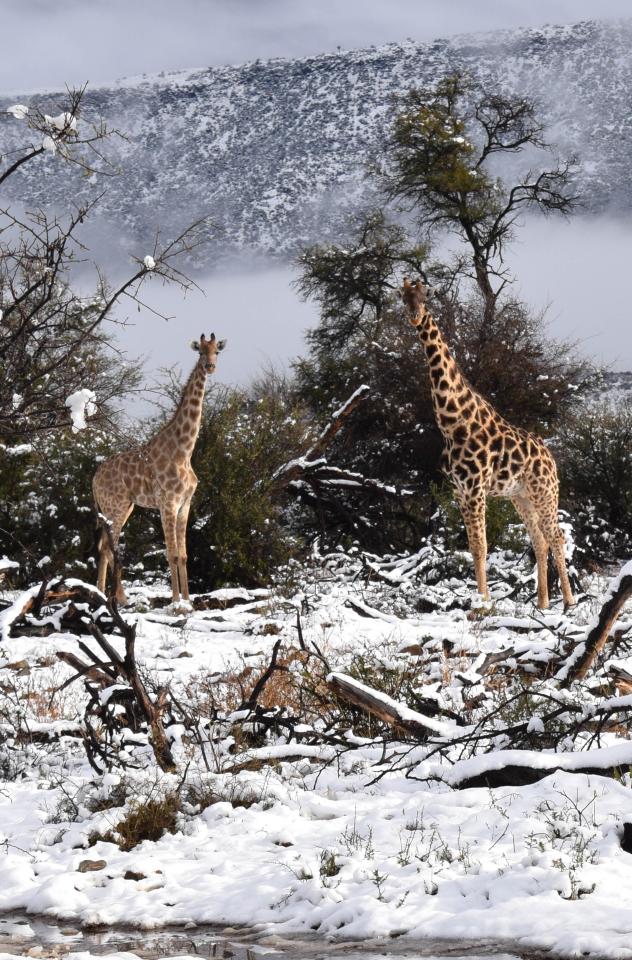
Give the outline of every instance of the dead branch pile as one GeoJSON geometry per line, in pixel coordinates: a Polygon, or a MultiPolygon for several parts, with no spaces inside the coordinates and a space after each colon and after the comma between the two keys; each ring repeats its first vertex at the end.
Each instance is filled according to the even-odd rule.
{"type": "MultiPolygon", "coordinates": [[[[317,729],[305,722],[301,702],[296,713],[282,705],[261,703],[271,678],[286,673],[300,652],[283,650],[280,638],[274,645],[269,662],[244,678],[236,708],[228,710],[220,695],[206,699],[204,714],[169,687],[157,685],[138,667],[135,650],[136,626],[121,616],[116,604],[85,582],[60,580],[42,583],[9,608],[5,608],[3,628],[6,636],[46,636],[60,632],[77,635],[77,650],[57,650],[56,657],[75,671],[55,690],[53,697],[75,681],[82,681],[88,697],[81,724],[59,726],[42,734],[42,740],[54,736],[81,736],[91,765],[98,773],[113,767],[136,766],[144,761],[135,752],[149,745],[160,768],[169,773],[176,770],[171,728],[184,728],[185,736],[200,749],[201,756],[209,771],[215,766],[208,752],[216,753],[217,745],[229,739],[234,740],[235,769],[247,767],[250,761],[242,755],[279,740],[293,745],[345,745],[330,728],[317,729]]],[[[196,597],[196,609],[225,609],[248,601],[236,589],[223,596],[196,597]]],[[[303,659],[319,659],[302,645],[303,659]]],[[[212,680],[219,692],[222,678],[216,677],[212,680]]]]}
{"type": "MultiPolygon", "coordinates": [[[[390,759],[385,769],[405,769],[413,777],[446,779],[454,787],[516,785],[530,783],[559,770],[618,776],[632,768],[632,747],[611,748],[612,734],[629,737],[632,730],[632,673],[605,658],[605,652],[624,658],[632,654],[632,625],[616,621],[625,603],[632,595],[632,572],[626,567],[610,588],[608,595],[591,628],[564,634],[549,626],[550,643],[506,642],[505,647],[483,656],[444,641],[441,651],[429,644],[407,652],[423,657],[422,673],[436,677],[440,671],[452,684],[459,683],[463,706],[459,714],[442,702],[442,690],[433,685],[434,699],[426,707],[418,697],[415,709],[350,676],[334,672],[327,678],[333,695],[362,713],[379,719],[386,728],[384,739],[391,747],[390,759]],[[454,763],[448,778],[439,771],[438,760],[454,763]]],[[[527,636],[539,623],[533,618],[525,618],[523,629],[527,636]]],[[[362,616],[384,616],[363,604],[362,616]]],[[[520,621],[511,623],[513,633],[522,629],[520,621]]]]}

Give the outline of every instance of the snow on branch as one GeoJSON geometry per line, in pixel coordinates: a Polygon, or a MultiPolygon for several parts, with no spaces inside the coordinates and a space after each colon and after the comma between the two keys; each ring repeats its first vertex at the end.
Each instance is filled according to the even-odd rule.
{"type": "Polygon", "coordinates": [[[428,717],[398,702],[386,695],[347,675],[333,672],[326,678],[335,694],[354,705],[376,716],[384,722],[418,739],[425,740],[429,735],[442,737],[449,740],[464,733],[466,728],[457,726],[454,722],[448,722],[428,717]]]}
{"type": "Polygon", "coordinates": [[[370,391],[368,385],[362,385],[351,395],[339,409],[334,412],[330,421],[307,451],[300,457],[287,462],[276,471],[272,478],[271,484],[273,488],[283,488],[298,478],[309,468],[326,465],[326,460],[322,458],[322,454],[328,447],[358,404],[364,400],[370,391]]]}

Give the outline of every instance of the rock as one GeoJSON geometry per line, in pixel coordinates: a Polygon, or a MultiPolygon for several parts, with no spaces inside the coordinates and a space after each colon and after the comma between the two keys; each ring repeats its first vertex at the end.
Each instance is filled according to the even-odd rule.
{"type": "Polygon", "coordinates": [[[133,871],[128,869],[123,875],[123,879],[128,880],[139,881],[146,878],[146,875],[140,872],[133,871]]]}
{"type": "Polygon", "coordinates": [[[83,873],[95,871],[99,871],[105,868],[107,864],[105,860],[95,860],[85,859],[80,862],[77,871],[83,873]]]}
{"type": "Polygon", "coordinates": [[[620,845],[622,850],[628,853],[632,853],[632,823],[627,822],[623,824],[623,833],[620,845]]]}

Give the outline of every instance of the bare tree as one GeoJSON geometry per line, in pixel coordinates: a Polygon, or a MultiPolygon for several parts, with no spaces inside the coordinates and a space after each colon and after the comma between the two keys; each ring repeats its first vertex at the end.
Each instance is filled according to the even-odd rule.
{"type": "MultiPolygon", "coordinates": [[[[179,259],[204,240],[204,219],[164,243],[158,233],[151,251],[135,259],[130,275],[113,290],[97,266],[94,292],[86,296],[76,291],[72,284],[75,265],[89,260],[89,253],[79,237],[81,225],[95,211],[99,197],[84,206],[76,206],[64,217],[40,209],[19,214],[9,207],[0,208],[0,379],[4,387],[0,395],[0,441],[11,442],[30,440],[45,431],[70,424],[68,397],[85,388],[96,394],[97,416],[102,419],[112,412],[109,403],[139,387],[140,367],[122,361],[103,322],[107,320],[123,321],[114,317],[114,307],[125,299],[141,304],[141,290],[147,279],[159,277],[165,282],[175,282],[186,291],[193,283],[178,267],[179,259]]],[[[102,123],[84,123],[81,110],[83,90],[73,90],[57,116],[46,115],[37,108],[18,104],[8,109],[6,120],[25,123],[25,147],[0,158],[0,186],[27,164],[38,162],[44,154],[55,155],[60,163],[79,165],[86,173],[115,174],[105,154],[104,143],[113,133],[102,123]]]]}

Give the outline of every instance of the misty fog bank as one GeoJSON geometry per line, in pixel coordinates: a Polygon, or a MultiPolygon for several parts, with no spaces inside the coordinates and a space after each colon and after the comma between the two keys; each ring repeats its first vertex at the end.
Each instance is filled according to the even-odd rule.
{"type": "MultiPolygon", "coordinates": [[[[270,364],[282,368],[305,350],[304,332],[318,320],[316,304],[301,301],[292,284],[298,273],[293,266],[268,263],[252,268],[244,261],[220,268],[213,273],[196,279],[203,292],[194,290],[185,296],[175,287],[164,287],[156,277],[145,287],[144,297],[151,307],[172,317],[168,322],[130,304],[128,326],[119,330],[119,344],[131,356],[145,355],[147,375],[154,375],[160,368],[178,364],[186,374],[194,361],[189,341],[211,331],[229,340],[215,376],[218,383],[246,385],[270,364]]],[[[632,331],[629,302],[629,260],[632,247],[632,223],[610,218],[575,217],[569,220],[534,218],[521,225],[506,261],[517,277],[513,291],[538,311],[546,309],[546,326],[550,337],[578,342],[579,352],[614,370],[632,370],[632,331]]]]}
{"type": "Polygon", "coordinates": [[[632,221],[608,217],[575,217],[565,221],[558,218],[529,220],[520,227],[507,259],[517,278],[515,292],[536,309],[546,308],[547,329],[555,338],[577,340],[581,353],[614,370],[632,370],[632,332],[630,298],[630,252],[632,248],[632,221]]]}
{"type": "Polygon", "coordinates": [[[226,338],[229,344],[221,356],[214,379],[219,383],[246,385],[267,366],[286,367],[289,361],[304,351],[304,331],[318,319],[315,304],[302,302],[291,285],[298,273],[292,267],[269,263],[250,270],[244,262],[195,280],[202,290],[192,290],[185,296],[175,286],[163,286],[158,278],[150,278],[142,293],[143,300],[152,308],[170,317],[167,322],[144,308],[139,313],[134,306],[129,312],[129,325],[119,331],[118,339],[122,348],[131,356],[143,355],[147,358],[146,369],[149,374],[177,363],[186,372],[194,364],[195,356],[190,347],[191,340],[215,331],[217,338],[226,338]]]}

